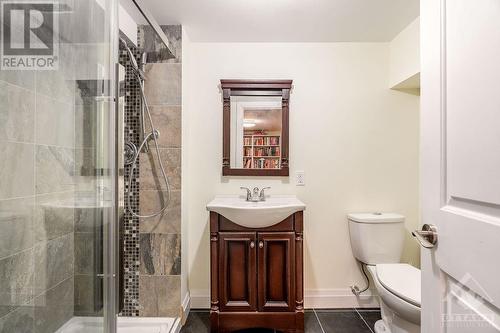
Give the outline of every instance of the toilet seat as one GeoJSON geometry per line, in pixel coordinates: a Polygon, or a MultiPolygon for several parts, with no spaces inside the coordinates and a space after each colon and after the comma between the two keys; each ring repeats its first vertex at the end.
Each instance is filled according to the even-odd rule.
{"type": "MultiPolygon", "coordinates": [[[[384,265],[406,265],[404,264],[382,264],[374,266],[368,265],[367,267],[373,279],[377,291],[383,304],[391,309],[392,312],[397,313],[400,317],[414,325],[420,325],[420,316],[421,312],[420,305],[414,305],[390,290],[383,285],[378,275],[379,266],[384,265]]],[[[414,279],[413,285],[417,284],[418,288],[420,288],[420,281],[415,282],[414,279]]],[[[397,290],[402,294],[404,289],[404,288],[397,290]]],[[[389,285],[388,279],[385,280],[386,285],[389,285]]],[[[386,275],[382,272],[381,276],[385,277],[386,275]]],[[[402,274],[395,276],[405,276],[403,272],[402,274]]],[[[394,284],[391,289],[395,290],[394,284]]],[[[381,268],[383,272],[385,268],[381,268]]],[[[389,270],[384,273],[391,272],[389,270]]],[[[419,272],[419,269],[414,268],[419,272]]],[[[405,268],[401,269],[405,271],[405,268]]]]}
{"type": "Polygon", "coordinates": [[[405,301],[415,306],[420,307],[421,305],[421,274],[420,270],[410,265],[401,263],[397,264],[380,264],[376,265],[376,272],[377,278],[382,286],[390,292],[405,301]]]}

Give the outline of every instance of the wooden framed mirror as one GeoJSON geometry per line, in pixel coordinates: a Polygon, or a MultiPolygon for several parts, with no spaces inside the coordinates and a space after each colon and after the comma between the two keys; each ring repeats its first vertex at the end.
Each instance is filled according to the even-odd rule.
{"type": "Polygon", "coordinates": [[[223,95],[223,144],[222,175],[227,176],[289,176],[289,102],[292,80],[221,80],[221,87],[223,95]]]}

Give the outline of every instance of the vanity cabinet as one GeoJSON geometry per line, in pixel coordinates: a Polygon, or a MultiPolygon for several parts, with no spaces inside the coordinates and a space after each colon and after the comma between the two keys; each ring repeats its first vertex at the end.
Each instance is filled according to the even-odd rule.
{"type": "Polygon", "coordinates": [[[219,235],[219,252],[219,264],[217,268],[220,278],[219,282],[220,294],[220,311],[254,311],[257,309],[256,270],[257,254],[255,245],[256,239],[256,233],[249,233],[243,232],[239,233],[227,232],[221,232],[219,235]]]}
{"type": "Polygon", "coordinates": [[[258,265],[257,269],[258,281],[258,307],[259,311],[295,311],[295,277],[295,261],[295,232],[258,232],[258,239],[259,244],[258,255],[258,265]]]}
{"type": "Polygon", "coordinates": [[[266,328],[275,329],[285,332],[304,332],[303,285],[303,212],[299,211],[293,214],[280,223],[267,228],[253,229],[240,226],[230,221],[218,213],[210,212],[211,254],[211,308],[210,319],[212,332],[229,332],[249,328],[266,328]]]}

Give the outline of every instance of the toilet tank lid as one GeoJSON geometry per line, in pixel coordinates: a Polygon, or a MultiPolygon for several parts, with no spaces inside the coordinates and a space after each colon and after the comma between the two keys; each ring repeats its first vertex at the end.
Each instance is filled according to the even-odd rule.
{"type": "Polygon", "coordinates": [[[348,219],[355,222],[364,223],[398,223],[404,221],[404,216],[396,213],[381,213],[375,212],[373,213],[356,213],[348,214],[348,219]]]}

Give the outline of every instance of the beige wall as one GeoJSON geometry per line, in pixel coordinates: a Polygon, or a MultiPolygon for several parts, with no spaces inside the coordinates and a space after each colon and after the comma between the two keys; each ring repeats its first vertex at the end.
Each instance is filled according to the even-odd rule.
{"type": "Polygon", "coordinates": [[[402,31],[390,42],[389,53],[390,64],[389,69],[389,87],[394,88],[410,88],[419,87],[420,61],[420,18],[417,18],[402,31]]]}
{"type": "MultiPolygon", "coordinates": [[[[348,287],[354,283],[362,283],[362,278],[351,252],[346,216],[348,212],[394,211],[407,215],[407,230],[415,229],[418,224],[418,131],[418,96],[388,90],[389,43],[338,43],[326,44],[266,43],[190,43],[186,37],[184,48],[184,66],[183,133],[185,141],[183,172],[184,204],[183,224],[188,233],[189,286],[192,296],[207,296],[209,284],[209,249],[208,216],[205,206],[216,194],[238,194],[240,186],[271,186],[270,194],[295,194],[308,205],[305,215],[305,277],[306,295],[349,295],[348,287]],[[221,177],[222,139],[222,104],[218,81],[222,78],[272,78],[294,79],[290,105],[290,178],[221,177]],[[296,170],[305,170],[306,187],[298,187],[293,183],[296,170]]],[[[418,249],[408,238],[404,260],[418,264],[418,249]]]]}

